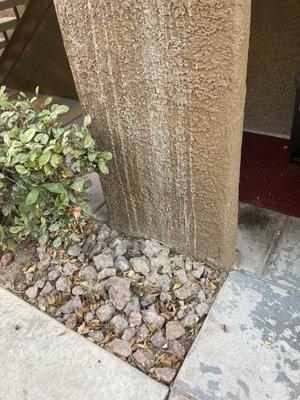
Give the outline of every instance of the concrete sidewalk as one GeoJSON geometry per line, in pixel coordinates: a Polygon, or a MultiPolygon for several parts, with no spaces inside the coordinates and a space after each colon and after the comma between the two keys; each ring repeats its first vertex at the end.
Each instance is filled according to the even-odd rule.
{"type": "Polygon", "coordinates": [[[169,400],[279,400],[288,400],[297,399],[300,393],[299,378],[299,346],[298,339],[300,324],[300,297],[299,293],[280,288],[238,271],[233,271],[223,286],[213,306],[174,383],[169,400]]]}
{"type": "Polygon", "coordinates": [[[221,290],[174,383],[169,400],[289,400],[298,399],[300,395],[299,349],[300,315],[300,219],[295,218],[246,204],[240,204],[239,213],[238,254],[237,271],[232,271],[221,290]]]}
{"type": "Polygon", "coordinates": [[[168,388],[152,379],[135,368],[103,349],[72,331],[68,330],[61,324],[47,315],[39,311],[3,288],[0,288],[0,400],[142,400],[162,400],[166,398],[168,392],[168,388]]]}

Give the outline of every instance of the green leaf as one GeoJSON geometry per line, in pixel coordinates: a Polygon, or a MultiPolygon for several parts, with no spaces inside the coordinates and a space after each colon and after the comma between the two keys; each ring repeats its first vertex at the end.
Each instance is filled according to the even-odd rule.
{"type": "Polygon", "coordinates": [[[92,116],[88,115],[84,117],[84,126],[87,126],[91,124],[92,120],[91,121],[91,117],[92,116]]]}
{"type": "Polygon", "coordinates": [[[53,154],[51,157],[50,164],[51,164],[53,168],[57,168],[63,161],[63,159],[61,155],[57,154],[53,154]]]}
{"type": "Polygon", "coordinates": [[[39,238],[39,244],[43,246],[44,245],[47,243],[48,239],[48,235],[45,234],[43,235],[39,238]]]}
{"type": "Polygon", "coordinates": [[[47,97],[44,102],[44,106],[46,106],[52,103],[52,99],[53,101],[52,97],[47,97]]]}
{"type": "Polygon", "coordinates": [[[57,193],[59,194],[64,192],[65,190],[62,184],[58,183],[48,183],[43,185],[47,188],[47,190],[53,193],[57,193]]]}
{"type": "Polygon", "coordinates": [[[59,236],[53,241],[53,247],[57,248],[58,247],[62,244],[62,238],[63,237],[59,236]]]}
{"type": "Polygon", "coordinates": [[[54,168],[51,165],[47,163],[43,168],[45,173],[48,177],[50,175],[54,172],[54,168]]]}
{"type": "Polygon", "coordinates": [[[59,197],[62,205],[65,206],[67,206],[69,202],[69,196],[67,192],[62,192],[64,193],[61,193],[59,197]]]}
{"type": "Polygon", "coordinates": [[[88,147],[92,146],[93,142],[94,142],[91,136],[92,135],[88,135],[84,140],[84,148],[88,148],[88,147]]]}
{"type": "Polygon", "coordinates": [[[105,151],[101,153],[101,157],[107,161],[108,161],[112,160],[113,157],[111,152],[107,151],[105,151]]]}
{"type": "Polygon", "coordinates": [[[100,171],[104,174],[108,174],[109,171],[107,166],[106,165],[105,161],[101,160],[100,160],[98,164],[100,171]]]}
{"type": "Polygon", "coordinates": [[[26,168],[22,165],[16,165],[15,168],[17,172],[21,175],[28,173],[28,169],[26,168]]]}
{"type": "Polygon", "coordinates": [[[89,152],[88,155],[88,160],[92,163],[94,162],[97,157],[97,154],[93,152],[89,152]]]}
{"type": "Polygon", "coordinates": [[[37,200],[39,195],[39,189],[35,187],[36,188],[33,188],[27,196],[25,202],[27,206],[34,204],[37,200]]]}
{"type": "Polygon", "coordinates": [[[60,105],[55,109],[55,113],[58,114],[64,114],[68,112],[69,111],[69,107],[66,105],[60,105]]]}
{"type": "Polygon", "coordinates": [[[51,157],[51,153],[50,152],[46,152],[42,154],[39,158],[39,166],[41,167],[48,163],[51,157]]]}
{"type": "Polygon", "coordinates": [[[20,134],[20,139],[23,144],[27,143],[31,141],[35,135],[36,131],[36,129],[32,128],[30,128],[25,131],[25,132],[20,134]]]}
{"type": "Polygon", "coordinates": [[[79,192],[79,193],[84,191],[84,189],[85,181],[83,180],[78,180],[74,182],[71,186],[71,187],[74,191],[79,192]]]}
{"type": "Polygon", "coordinates": [[[60,227],[60,224],[58,223],[53,223],[55,224],[51,224],[49,227],[49,231],[52,232],[58,231],[60,227]]]}
{"type": "Polygon", "coordinates": [[[23,226],[13,226],[9,229],[10,233],[15,234],[16,234],[22,231],[23,230],[23,226]]]}

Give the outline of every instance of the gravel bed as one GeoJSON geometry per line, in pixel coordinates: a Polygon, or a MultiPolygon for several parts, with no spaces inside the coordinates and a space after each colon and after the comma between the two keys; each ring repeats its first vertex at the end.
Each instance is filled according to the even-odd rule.
{"type": "Polygon", "coordinates": [[[192,259],[176,253],[166,246],[154,241],[120,235],[106,224],[93,222],[71,234],[69,245],[64,249],[40,247],[36,248],[36,258],[23,268],[22,277],[14,287],[14,291],[35,306],[63,323],[67,327],[75,331],[120,357],[156,379],[168,385],[172,382],[201,326],[221,285],[226,277],[225,273],[216,270],[192,259]]]}

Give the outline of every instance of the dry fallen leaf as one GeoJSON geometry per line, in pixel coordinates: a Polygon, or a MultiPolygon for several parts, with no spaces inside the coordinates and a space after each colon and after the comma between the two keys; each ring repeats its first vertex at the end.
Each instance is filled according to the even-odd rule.
{"type": "Polygon", "coordinates": [[[172,290],[174,291],[178,289],[183,286],[180,282],[176,282],[173,286],[172,290]]]}

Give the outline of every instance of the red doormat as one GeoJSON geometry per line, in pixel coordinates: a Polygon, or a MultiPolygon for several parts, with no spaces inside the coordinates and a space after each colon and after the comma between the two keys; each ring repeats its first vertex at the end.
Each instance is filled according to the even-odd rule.
{"type": "Polygon", "coordinates": [[[240,192],[239,197],[240,201],[277,211],[283,214],[294,216],[300,218],[300,164],[290,164],[288,161],[288,140],[269,136],[251,133],[244,133],[243,139],[242,152],[240,182],[240,192]]]}

